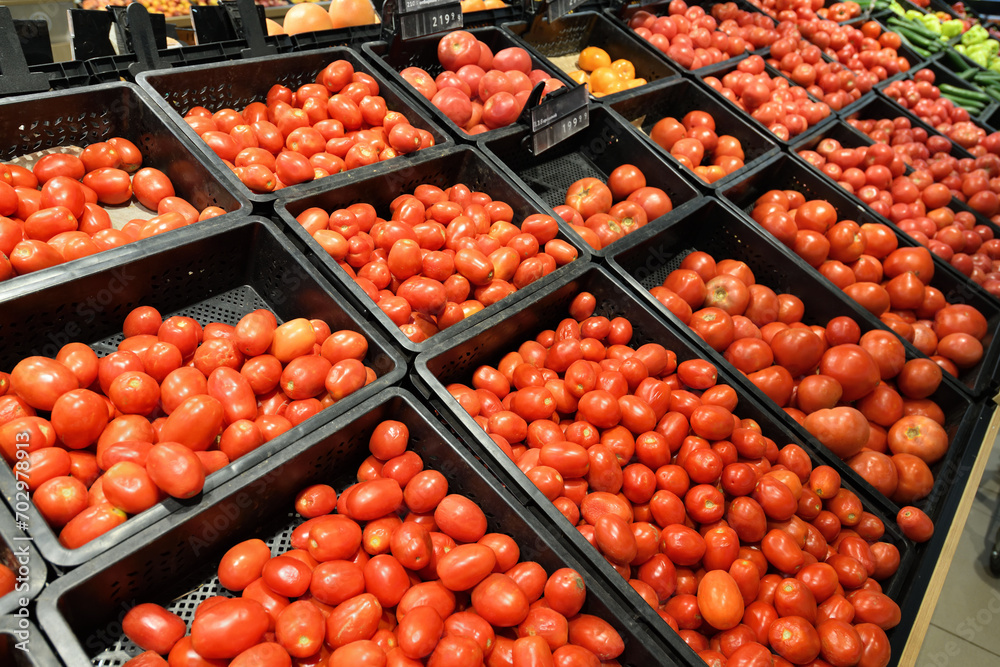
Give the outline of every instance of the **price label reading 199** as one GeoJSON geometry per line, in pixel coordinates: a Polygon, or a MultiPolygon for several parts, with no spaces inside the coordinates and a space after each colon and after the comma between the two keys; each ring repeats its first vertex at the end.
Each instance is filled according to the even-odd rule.
{"type": "Polygon", "coordinates": [[[400,36],[405,40],[463,27],[463,17],[460,4],[456,2],[445,2],[410,12],[403,12],[399,14],[400,36]]]}
{"type": "Polygon", "coordinates": [[[532,151],[535,155],[539,154],[589,126],[589,110],[586,106],[557,120],[551,124],[535,132],[533,136],[532,151]]]}

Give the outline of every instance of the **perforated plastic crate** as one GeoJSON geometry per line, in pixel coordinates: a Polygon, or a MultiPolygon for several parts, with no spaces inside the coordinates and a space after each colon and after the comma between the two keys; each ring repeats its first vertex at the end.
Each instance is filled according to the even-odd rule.
{"type": "MultiPolygon", "coordinates": [[[[275,210],[286,229],[308,256],[336,283],[356,307],[378,323],[399,347],[413,353],[426,349],[431,345],[450,338],[492,314],[504,309],[528,295],[546,288],[567,270],[565,266],[560,268],[474,315],[451,326],[421,343],[415,343],[406,336],[296,220],[297,215],[311,207],[319,207],[329,212],[360,202],[370,203],[384,219],[390,218],[389,205],[398,195],[411,194],[419,184],[432,184],[444,189],[461,182],[473,190],[480,190],[512,206],[517,224],[529,215],[546,211],[544,204],[525,192],[503,173],[499,167],[473,147],[457,146],[437,154],[415,159],[411,164],[336,188],[327,188],[319,184],[295,197],[281,196],[275,206],[275,210]]],[[[568,230],[566,225],[559,219],[560,229],[558,237],[577,248],[578,258],[569,265],[588,261],[590,257],[589,246],[568,230]]]]}
{"type": "MultiPolygon", "coordinates": [[[[490,141],[482,142],[481,146],[488,156],[503,166],[505,175],[536,195],[550,208],[564,204],[568,188],[579,179],[593,177],[606,181],[613,170],[624,164],[634,164],[644,173],[647,185],[663,189],[671,199],[674,209],[658,220],[675,218],[686,205],[699,197],[699,191],[682,175],[683,167],[675,167],[667,162],[662,152],[642,141],[628,124],[605,107],[597,105],[590,110],[589,127],[536,157],[525,146],[530,139],[527,129],[515,129],[490,141]]],[[[594,257],[604,257],[616,243],[599,250],[590,249],[594,257]]],[[[587,244],[570,228],[566,234],[572,234],[580,245],[587,244]]]]}
{"type": "MultiPolygon", "coordinates": [[[[187,228],[186,235],[156,239],[144,249],[132,250],[116,262],[107,262],[77,273],[66,285],[53,281],[38,285],[0,306],[0,368],[9,371],[21,358],[38,354],[54,357],[62,345],[71,342],[86,342],[102,357],[116,350],[123,337],[121,326],[128,312],[140,305],[154,306],[164,315],[188,315],[203,324],[214,321],[234,325],[246,314],[261,307],[273,311],[280,322],[300,317],[324,319],[333,330],[350,329],[364,334],[370,343],[365,363],[376,371],[378,379],[310,419],[207,477],[206,492],[232,479],[373,394],[398,382],[405,372],[403,355],[357,313],[269,221],[252,217],[234,222],[210,221],[187,228]]],[[[79,566],[176,513],[184,513],[201,504],[202,495],[186,501],[168,499],[77,549],[66,549],[33,505],[28,509],[28,530],[46,561],[60,567],[79,566]]],[[[9,503],[16,497],[15,479],[8,465],[0,466],[0,489],[9,503]]]]}
{"type": "MultiPolygon", "coordinates": [[[[720,202],[706,199],[703,204],[660,230],[642,229],[608,260],[610,267],[656,311],[679,327],[687,328],[648,292],[650,288],[661,285],[668,274],[679,266],[684,257],[696,250],[707,252],[718,260],[733,259],[744,261],[754,273],[757,282],[777,292],[793,294],[802,300],[805,306],[804,323],[825,326],[833,317],[847,316],[858,322],[862,332],[888,329],[789,250],[772,239],[763,229],[720,202]]],[[[950,445],[946,456],[932,468],[936,474],[936,486],[928,497],[915,503],[936,520],[941,520],[945,496],[953,481],[943,471],[955,469],[970,444],[969,434],[976,413],[965,387],[948,375],[931,398],[940,405],[945,414],[950,445]]],[[[799,439],[812,442],[815,449],[824,449],[806,430],[786,415],[776,403],[763,396],[762,401],[799,439]]],[[[727,368],[733,376],[740,377],[738,371],[721,356],[713,354],[713,361],[727,368]]],[[[908,359],[926,357],[904,340],[908,359]]],[[[884,502],[894,505],[893,517],[899,505],[886,497],[884,502]]],[[[870,486],[860,478],[856,477],[855,484],[870,486]]]]}
{"type": "Polygon", "coordinates": [[[680,171],[691,178],[707,191],[715,191],[740,178],[746,169],[760,163],[780,150],[777,139],[773,134],[750,121],[744,113],[719,99],[697,83],[685,79],[667,82],[639,92],[630,98],[607,104],[626,121],[634,126],[645,138],[647,143],[680,171]],[[705,111],[711,114],[715,122],[717,135],[730,135],[739,139],[743,149],[745,166],[731,174],[711,184],[705,182],[677,161],[674,156],[651,140],[649,134],[656,123],[663,118],[671,116],[681,121],[687,113],[694,110],[705,111]]]}
{"type": "MultiPolygon", "coordinates": [[[[5,506],[0,506],[0,562],[12,570],[15,576],[15,590],[0,598],[0,616],[16,613],[34,600],[44,586],[47,578],[47,567],[30,540],[20,528],[27,525],[26,518],[22,512],[17,516],[17,522],[5,506]]],[[[1,648],[0,655],[4,655],[1,648]]]]}
{"type": "MultiPolygon", "coordinates": [[[[218,206],[231,213],[223,217],[226,221],[247,215],[250,203],[227,185],[200,156],[199,148],[164,119],[151,98],[134,84],[117,83],[75,88],[64,91],[0,99],[0,162],[10,162],[22,156],[44,150],[72,146],[82,147],[117,136],[130,139],[143,153],[143,165],[160,169],[171,179],[177,195],[186,199],[199,210],[208,206],[218,206]]],[[[70,276],[74,270],[123,255],[125,248],[116,248],[24,276],[0,282],[0,300],[32,281],[59,275],[70,276]]],[[[151,248],[150,239],[128,244],[140,248],[151,248]]],[[[177,238],[179,231],[166,233],[166,238],[177,238]]]]}
{"type": "MultiPolygon", "coordinates": [[[[668,64],[668,59],[657,52],[629,30],[618,25],[602,14],[595,12],[572,12],[550,23],[544,15],[535,16],[533,20],[506,23],[502,27],[516,36],[523,47],[534,55],[548,59],[556,69],[558,77],[570,87],[578,84],[568,76],[568,71],[579,69],[575,59],[587,46],[598,46],[608,53],[612,62],[621,59],[629,60],[634,65],[636,77],[646,79],[648,83],[678,77],[678,69],[668,64]]],[[[606,95],[600,99],[609,102],[632,95],[642,87],[606,95]]]]}
{"type": "MultiPolygon", "coordinates": [[[[447,128],[452,135],[462,141],[473,142],[493,137],[504,128],[492,130],[473,136],[467,134],[411,86],[399,73],[407,67],[420,67],[434,78],[444,70],[437,57],[437,47],[442,35],[430,35],[405,41],[397,39],[390,43],[379,41],[366,43],[362,50],[366,57],[374,63],[380,73],[417,101],[425,112],[431,115],[440,126],[447,128]]],[[[465,29],[487,45],[495,53],[506,48],[522,46],[513,35],[494,26],[466,27],[465,29]]],[[[557,69],[543,58],[532,56],[532,69],[539,69],[558,79],[557,69]]]]}
{"type": "MultiPolygon", "coordinates": [[[[838,219],[849,219],[861,224],[872,222],[891,224],[885,219],[871,211],[852,196],[803,163],[798,157],[780,155],[754,170],[741,182],[720,193],[723,198],[748,216],[757,198],[771,189],[799,190],[807,199],[823,199],[831,203],[838,212],[838,219]]],[[[935,272],[930,284],[941,291],[948,303],[964,303],[975,307],[983,313],[988,323],[988,332],[983,341],[984,355],[979,364],[960,373],[959,380],[976,396],[981,396],[995,386],[1000,378],[994,377],[1000,353],[1000,338],[996,334],[1000,321],[1000,304],[981,288],[935,256],[935,272]]],[[[900,247],[915,247],[920,244],[904,233],[895,229],[900,247]]]]}
{"type": "Polygon", "coordinates": [[[620,664],[635,667],[694,664],[695,654],[685,647],[678,651],[651,637],[636,616],[606,584],[594,567],[561,540],[546,517],[519,503],[415,396],[402,390],[389,389],[284,450],[265,463],[214,490],[196,510],[170,520],[148,544],[131,539],[109,558],[83,566],[58,580],[46,590],[38,604],[39,621],[67,665],[118,667],[140,650],[121,634],[120,616],[137,603],[152,601],[164,605],[190,623],[198,603],[213,595],[234,596],[220,586],[216,573],[219,560],[229,547],[251,537],[265,540],[275,555],[289,548],[292,529],[303,521],[293,510],[295,494],[309,484],[326,483],[341,491],[354,482],[358,467],[369,454],[368,441],[375,427],[385,419],[399,420],[408,425],[410,448],[421,455],[427,467],[442,472],[449,482],[449,492],[466,495],[485,510],[489,531],[507,533],[519,544],[521,560],[535,560],[550,573],[565,566],[577,569],[588,586],[584,613],[597,615],[614,625],[626,642],[620,664]]]}
{"type": "MultiPolygon", "coordinates": [[[[628,318],[633,328],[631,344],[659,343],[676,353],[678,362],[706,356],[686,335],[670,325],[643,300],[626,288],[605,269],[591,265],[577,267],[550,292],[537,295],[464,333],[449,346],[435,348],[418,356],[412,378],[420,391],[461,430],[479,458],[502,473],[515,493],[544,509],[549,519],[562,529],[562,539],[590,556],[609,582],[628,599],[635,610],[666,641],[676,645],[682,641],[611,566],[555,508],[501,450],[445,388],[453,382],[469,383],[474,371],[482,364],[496,365],[503,356],[542,331],[555,328],[567,315],[568,306],[581,291],[588,291],[596,297],[596,316],[628,318]]],[[[765,434],[780,445],[797,442],[808,452],[815,464],[828,463],[840,471],[846,487],[857,493],[867,510],[882,518],[886,526],[886,539],[897,545],[902,559],[899,571],[883,584],[887,595],[900,598],[907,589],[907,578],[915,561],[913,545],[901,535],[895,524],[890,505],[863,483],[857,483],[855,474],[840,462],[799,439],[758,400],[756,390],[741,390],[744,383],[720,366],[717,380],[737,388],[740,400],[734,414],[757,421],[765,434]]]]}
{"type": "MultiPolygon", "coordinates": [[[[447,145],[451,140],[441,127],[418,109],[412,100],[384,77],[355,51],[344,46],[283,55],[144,72],[137,77],[137,82],[155,98],[162,114],[197,147],[203,158],[227,185],[254,203],[261,213],[267,213],[279,192],[261,194],[250,191],[181,117],[193,106],[203,106],[214,112],[227,107],[240,111],[251,102],[264,101],[269,89],[277,83],[295,89],[307,83],[314,83],[317,74],[333,61],[342,59],[351,63],[356,71],[368,73],[376,79],[388,109],[404,113],[413,126],[429,131],[438,145],[447,145]]],[[[410,161],[417,152],[326,177],[321,181],[332,184],[345,183],[367,174],[383,171],[395,163],[410,161]]],[[[299,192],[310,184],[306,183],[283,188],[290,193],[299,192]]]]}
{"type": "Polygon", "coordinates": [[[0,617],[0,664],[12,667],[52,667],[60,664],[53,653],[44,635],[33,621],[17,616],[9,615],[0,617]]]}

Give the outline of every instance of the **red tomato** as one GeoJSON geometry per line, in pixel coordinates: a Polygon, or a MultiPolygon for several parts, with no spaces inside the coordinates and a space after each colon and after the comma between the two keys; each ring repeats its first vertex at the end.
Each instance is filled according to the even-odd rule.
{"type": "Polygon", "coordinates": [[[127,612],[122,622],[123,630],[126,636],[143,649],[154,651],[161,655],[167,655],[178,641],[186,634],[187,628],[183,620],[175,614],[156,604],[150,603],[143,603],[134,607],[127,612]]]}

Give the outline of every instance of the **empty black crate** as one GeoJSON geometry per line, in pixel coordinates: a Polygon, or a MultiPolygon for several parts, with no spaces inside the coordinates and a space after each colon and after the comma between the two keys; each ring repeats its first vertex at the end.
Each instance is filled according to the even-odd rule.
{"type": "MultiPolygon", "coordinates": [[[[596,315],[627,318],[633,326],[632,346],[656,342],[676,353],[678,362],[706,356],[687,336],[663,321],[657,313],[602,268],[591,265],[578,267],[558,284],[553,291],[535,296],[465,333],[449,347],[439,347],[422,354],[416,359],[414,379],[423,394],[457,426],[472,445],[476,456],[496,470],[502,481],[525,501],[544,508],[546,514],[562,531],[561,538],[586,554],[642,618],[667,641],[676,645],[682,641],[656,613],[535,487],[445,388],[452,383],[470,383],[474,370],[484,364],[496,365],[503,356],[545,329],[554,329],[568,314],[568,306],[580,292],[591,292],[596,298],[596,315]]],[[[739,391],[740,400],[734,414],[758,421],[764,433],[781,445],[798,442],[810,455],[815,465],[828,464],[838,469],[846,486],[857,494],[867,510],[880,517],[886,525],[885,541],[891,541],[899,548],[902,560],[899,571],[884,583],[885,592],[897,599],[906,589],[906,580],[915,560],[915,551],[911,542],[903,538],[895,524],[893,507],[858,479],[842,462],[799,438],[757,400],[754,389],[739,390],[745,385],[721,366],[718,370],[718,382],[729,384],[739,391]]]]}
{"type": "MultiPolygon", "coordinates": [[[[725,190],[721,195],[738,209],[749,214],[757,198],[772,189],[786,189],[799,191],[808,199],[822,199],[831,203],[838,212],[838,219],[850,219],[860,224],[871,223],[887,224],[887,220],[877,215],[848,193],[802,163],[799,158],[781,155],[754,170],[741,182],[725,190]]],[[[964,303],[978,308],[988,320],[988,332],[983,341],[984,355],[979,364],[960,373],[959,380],[968,387],[974,396],[981,396],[998,382],[994,375],[1000,350],[1000,339],[995,334],[1000,322],[1000,307],[991,296],[945,262],[935,257],[935,274],[930,284],[941,291],[949,303],[964,303]]],[[[896,231],[900,247],[915,247],[920,245],[906,234],[896,231]]]]}
{"type": "MultiPolygon", "coordinates": [[[[164,172],[173,183],[177,196],[183,197],[199,210],[209,206],[218,206],[230,213],[225,220],[247,215],[250,203],[210,166],[195,143],[164,118],[150,96],[133,84],[115,83],[91,86],[56,92],[0,100],[0,162],[9,162],[35,152],[69,146],[85,147],[118,136],[132,141],[143,153],[143,167],[154,167],[164,172]]],[[[41,277],[72,274],[71,267],[84,267],[101,260],[120,256],[124,248],[116,248],[35,273],[30,280],[19,277],[0,283],[0,293],[41,277]]],[[[135,242],[141,248],[150,246],[148,240],[135,242]]],[[[178,232],[169,232],[167,238],[175,237],[178,232]]],[[[144,217],[154,217],[152,211],[144,217]]]]}
{"type": "MultiPolygon", "coordinates": [[[[859,306],[790,251],[779,244],[753,222],[744,219],[737,212],[714,200],[707,200],[702,205],[661,230],[641,230],[609,259],[610,267],[655,310],[678,326],[687,328],[647,291],[660,284],[688,253],[698,250],[707,252],[717,259],[735,259],[745,262],[754,273],[756,281],[779,293],[790,293],[800,298],[805,305],[804,323],[825,326],[833,317],[846,316],[858,322],[862,332],[887,329],[878,319],[859,306]]],[[[927,498],[916,503],[936,520],[950,519],[942,516],[944,496],[953,483],[946,472],[955,469],[970,443],[969,433],[972,426],[974,411],[964,386],[945,373],[945,380],[930,398],[939,404],[945,413],[950,445],[946,456],[932,468],[936,474],[936,486],[927,498]]],[[[774,403],[764,396],[761,401],[771,408],[779,420],[801,440],[814,442],[813,437],[774,403]]],[[[714,363],[727,367],[733,376],[739,378],[739,373],[721,356],[708,349],[714,363]]],[[[926,357],[904,340],[908,359],[926,357]]],[[[817,442],[814,447],[823,449],[817,442]]]]}
{"type": "Polygon", "coordinates": [[[609,103],[611,108],[641,132],[649,144],[664,155],[682,173],[688,175],[697,183],[711,191],[721,188],[741,177],[746,169],[775,154],[780,150],[775,135],[749,121],[746,115],[714,96],[697,83],[685,79],[670,82],[641,91],[627,99],[609,103]],[[732,135],[740,141],[744,152],[744,167],[711,184],[704,181],[685,167],[668,152],[648,138],[653,126],[663,118],[672,116],[681,122],[688,112],[695,110],[709,112],[715,122],[717,135],[732,135]]]}
{"type": "MultiPolygon", "coordinates": [[[[531,140],[527,129],[513,130],[480,145],[493,159],[503,165],[505,174],[538,196],[550,207],[564,204],[568,187],[581,178],[594,177],[606,182],[612,171],[623,164],[634,164],[644,173],[648,186],[659,187],[667,193],[674,207],[662,220],[674,218],[685,204],[698,198],[699,192],[681,174],[685,169],[679,166],[675,168],[663,158],[662,153],[644,143],[627,124],[605,107],[595,106],[590,109],[588,128],[535,157],[525,145],[531,140]]],[[[605,248],[590,251],[595,256],[604,256],[617,242],[605,248]]],[[[566,232],[578,238],[572,229],[566,232]]],[[[578,243],[582,245],[586,242],[579,238],[578,243]]]]}
{"type": "Polygon", "coordinates": [[[341,491],[356,481],[357,468],[369,454],[368,442],[375,427],[385,419],[400,420],[408,426],[410,449],[420,454],[428,468],[442,472],[449,481],[449,493],[464,494],[485,509],[490,531],[507,533],[519,544],[521,559],[537,561],[549,574],[562,567],[574,567],[584,578],[588,591],[583,613],[598,615],[614,625],[626,642],[621,664],[634,666],[692,664],[694,653],[670,650],[647,634],[635,616],[606,585],[594,568],[558,538],[546,518],[519,504],[415,396],[399,389],[389,389],[301,440],[254,469],[216,489],[198,509],[169,521],[150,542],[128,541],[113,557],[81,567],[50,586],[39,601],[38,618],[66,665],[120,666],[140,650],[121,634],[120,618],[133,605],[149,601],[164,605],[190,623],[198,603],[213,595],[233,595],[220,586],[216,575],[219,561],[227,549],[240,541],[256,537],[266,540],[275,555],[288,549],[291,531],[304,520],[293,511],[296,492],[310,484],[327,483],[341,491]]]}
{"type": "MultiPolygon", "coordinates": [[[[330,277],[336,281],[358,309],[375,319],[399,346],[411,352],[419,352],[440,341],[449,339],[459,332],[528,295],[548,286],[566,270],[562,267],[478,313],[455,324],[420,344],[411,341],[307,232],[295,218],[310,207],[318,207],[330,212],[362,201],[374,206],[382,217],[389,219],[389,204],[398,196],[412,193],[419,184],[430,184],[445,188],[462,182],[471,189],[484,191],[495,199],[507,202],[514,209],[514,220],[517,225],[527,216],[545,211],[544,205],[519,188],[495,165],[472,147],[458,146],[437,155],[420,158],[391,171],[366,178],[338,188],[315,187],[294,198],[282,196],[276,204],[276,211],[286,228],[315,263],[330,277]]],[[[588,260],[590,255],[586,245],[560,220],[560,231],[557,237],[577,247],[578,257],[574,263],[588,260]]]]}
{"type": "Polygon", "coordinates": [[[15,577],[15,589],[0,598],[0,616],[7,614],[15,614],[34,600],[44,586],[47,578],[47,567],[34,546],[21,529],[28,526],[26,512],[18,512],[17,509],[27,509],[22,505],[15,509],[16,519],[4,506],[0,506],[0,563],[11,569],[15,577]]]}
{"type": "MultiPolygon", "coordinates": [[[[448,144],[449,138],[442,129],[419,111],[413,101],[391,84],[355,51],[343,46],[298,53],[145,72],[137,78],[138,83],[153,96],[167,117],[198,149],[220,178],[255,204],[263,212],[270,210],[266,207],[277,198],[278,192],[255,193],[248,189],[181,117],[194,106],[203,106],[214,112],[226,107],[240,111],[251,102],[263,102],[270,88],[276,84],[282,84],[294,90],[302,85],[315,82],[317,74],[332,62],[342,59],[351,63],[356,71],[365,72],[376,78],[388,109],[404,113],[413,126],[429,131],[437,144],[448,144]]],[[[325,177],[324,182],[341,183],[349,181],[360,173],[370,173],[383,169],[397,161],[409,161],[411,154],[325,177]]],[[[283,189],[294,193],[309,185],[305,183],[283,189]]]]}
{"type": "MultiPolygon", "coordinates": [[[[0,353],[0,367],[9,370],[23,357],[39,354],[52,357],[68,342],[85,342],[102,357],[116,350],[123,337],[121,326],[127,314],[138,305],[154,306],[164,315],[189,315],[204,324],[214,320],[234,325],[246,314],[260,307],[273,311],[280,322],[300,317],[324,319],[333,330],[350,329],[363,333],[370,343],[365,363],[376,371],[378,380],[206,478],[205,491],[211,490],[270,456],[337,415],[396,382],[406,373],[402,354],[350,307],[278,230],[273,222],[251,217],[235,223],[208,221],[187,228],[183,237],[153,239],[143,252],[131,252],[119,261],[100,264],[65,285],[51,280],[5,303],[0,312],[0,335],[5,343],[0,353]]],[[[44,559],[59,567],[75,567],[103,553],[176,512],[184,512],[199,504],[202,495],[188,501],[169,499],[129,519],[125,523],[77,549],[66,549],[33,505],[28,510],[29,531],[44,559]]],[[[15,479],[7,464],[0,467],[0,490],[11,503],[16,498],[15,479]]]]}
{"type": "MultiPolygon", "coordinates": [[[[550,60],[560,78],[569,86],[577,85],[569,76],[565,68],[570,67],[569,71],[580,69],[574,62],[571,66],[561,59],[578,54],[587,46],[596,46],[605,50],[613,62],[619,59],[629,60],[634,65],[636,78],[644,78],[648,83],[678,76],[678,71],[666,63],[666,58],[644,43],[642,39],[627,29],[615,24],[608,17],[596,12],[575,12],[563,16],[551,23],[542,15],[536,16],[531,22],[521,21],[504,24],[504,29],[514,33],[529,51],[550,60]]],[[[640,88],[608,94],[600,99],[610,102],[631,95],[640,88]]]]}
{"type": "MultiPolygon", "coordinates": [[[[396,39],[389,43],[382,41],[366,43],[363,47],[363,52],[375,65],[382,74],[417,100],[428,113],[432,114],[438,123],[460,139],[473,142],[493,136],[502,129],[493,130],[474,136],[469,135],[446,116],[410,85],[399,73],[408,67],[419,67],[435,77],[444,70],[437,57],[437,46],[442,37],[438,34],[407,40],[396,39]]],[[[466,28],[473,35],[488,46],[494,54],[503,49],[521,46],[513,36],[497,27],[486,27],[466,28]]],[[[532,56],[532,69],[540,69],[557,78],[557,70],[546,60],[532,56]]]]}

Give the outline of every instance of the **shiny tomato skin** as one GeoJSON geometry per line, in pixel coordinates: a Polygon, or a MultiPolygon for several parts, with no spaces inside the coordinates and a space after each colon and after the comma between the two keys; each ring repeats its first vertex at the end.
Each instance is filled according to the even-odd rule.
{"type": "Polygon", "coordinates": [[[205,658],[233,658],[259,642],[268,628],[269,617],[263,606],[256,601],[244,599],[226,599],[216,604],[194,620],[191,630],[192,647],[205,658]]]}
{"type": "Polygon", "coordinates": [[[122,622],[123,630],[126,635],[141,648],[148,650],[152,650],[161,655],[167,655],[173,647],[186,633],[186,625],[180,617],[153,603],[142,603],[129,610],[122,622]]]}

